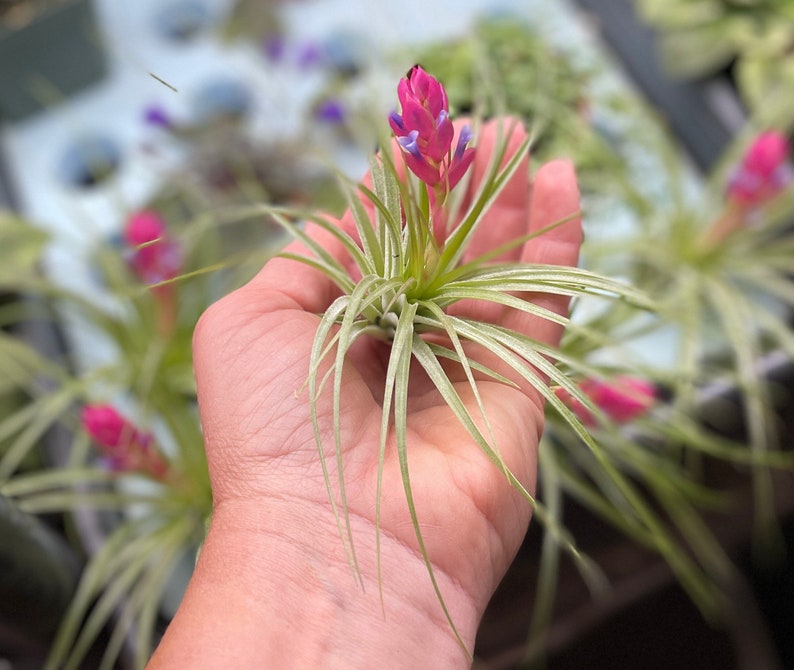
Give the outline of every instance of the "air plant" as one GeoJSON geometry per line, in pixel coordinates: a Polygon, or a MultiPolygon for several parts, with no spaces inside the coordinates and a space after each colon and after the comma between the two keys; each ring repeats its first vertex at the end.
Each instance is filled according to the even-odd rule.
{"type": "Polygon", "coordinates": [[[4,333],[0,339],[0,364],[12,388],[25,394],[28,403],[0,420],[0,432],[7,442],[0,454],[0,492],[30,513],[64,513],[68,524],[77,527],[87,555],[80,582],[54,640],[46,668],[78,668],[102,631],[109,632],[101,667],[112,668],[123,648],[138,667],[143,667],[155,642],[159,616],[170,616],[163,600],[184,561],[190,566],[203,536],[212,501],[192,378],[190,342],[194,322],[215,296],[213,284],[197,262],[198,234],[191,239],[170,229],[162,215],[150,210],[131,213],[124,226],[122,246],[99,238],[91,258],[98,283],[97,295],[88,296],[45,279],[36,265],[50,240],[34,227],[0,217],[3,239],[20,250],[14,269],[0,277],[1,286],[29,296],[28,302],[9,304],[2,314],[5,323],[52,320],[54,310],[82,320],[81,336],[99,349],[113,348],[113,360],[78,361],[46,358],[32,343],[4,333]],[[59,428],[50,450],[59,453],[37,468],[19,471],[24,459],[36,450],[43,435],[54,428],[59,428]],[[183,289],[189,286],[192,300],[182,300],[183,289]],[[86,534],[86,522],[94,529],[86,534]]]}
{"type": "MultiPolygon", "coordinates": [[[[608,446],[610,463],[642,486],[642,495],[633,501],[604,480],[602,464],[593,458],[566,420],[550,410],[538,467],[546,501],[569,496],[615,526],[640,545],[661,553],[704,616],[716,621],[730,609],[725,590],[735,577],[735,568],[708,526],[701,510],[728,512],[737,501],[705,480],[703,463],[714,460],[729,463],[752,478],[755,548],[767,546],[776,528],[771,470],[792,470],[791,454],[779,449],[773,415],[777,398],[775,384],[765,378],[764,357],[771,353],[789,362],[794,356],[794,343],[789,324],[794,302],[790,271],[794,240],[790,226],[792,173],[786,136],[775,130],[758,132],[725,169],[716,173],[712,191],[695,200],[681,171],[669,170],[668,206],[638,209],[635,230],[613,242],[590,244],[590,262],[617,265],[623,259],[623,270],[656,304],[654,315],[629,313],[617,302],[608,309],[585,310],[578,320],[592,332],[608,333],[622,345],[618,350],[586,340],[570,329],[561,347],[570,357],[590,363],[573,372],[593,404],[584,408],[561,388],[556,392],[581,418],[600,444],[608,446]],[[732,389],[738,396],[735,409],[718,417],[704,417],[704,408],[717,389],[732,389]],[[658,347],[663,342],[672,363],[655,363],[637,350],[658,347]],[[739,441],[725,436],[737,434],[736,425],[722,425],[727,420],[744,424],[739,441]],[[649,502],[655,513],[644,518],[637,512],[649,502]],[[630,395],[626,395],[626,371],[632,378],[630,395]]],[[[553,588],[553,569],[545,569],[543,592],[553,588]]],[[[553,538],[548,538],[544,552],[554,564],[553,538]]],[[[549,616],[549,602],[541,605],[541,618],[549,616]]],[[[664,147],[658,148],[675,165],[664,147]]]]}
{"type": "MultiPolygon", "coordinates": [[[[390,116],[395,152],[384,151],[370,162],[370,181],[354,186],[349,202],[355,227],[351,235],[319,216],[308,217],[342,244],[352,260],[353,271],[332,258],[283,213],[274,216],[306,245],[312,256],[287,255],[324,272],[343,293],[322,315],[313,348],[307,385],[320,458],[324,462],[326,430],[318,406],[327,393],[332,399],[336,480],[324,463],[326,483],[352,567],[357,561],[346,509],[340,390],[346,354],[361,337],[376,337],[388,345],[379,452],[381,478],[388,441],[393,430],[405,495],[419,547],[438,598],[454,630],[425,548],[412,491],[407,406],[412,363],[424,372],[474,442],[529,503],[547,532],[548,556],[562,548],[571,555],[592,589],[604,584],[598,568],[579,551],[560,517],[559,494],[568,492],[641,545],[660,554],[705,615],[719,617],[734,568],[697,509],[724,506],[727,502],[698,479],[691,460],[708,455],[750,467],[757,484],[759,522],[769,521],[769,468],[792,467],[785,455],[772,452],[764,422],[764,388],[754,363],[763,352],[751,323],[763,326],[790,354],[793,350],[789,331],[762,306],[754,306],[751,279],[761,272],[765,278],[754,285],[789,303],[791,295],[781,261],[786,252],[767,245],[765,255],[772,263],[764,268],[736,261],[733,235],[722,244],[709,242],[709,234],[692,212],[673,222],[665,252],[647,242],[655,236],[642,226],[635,241],[620,240],[634,280],[644,291],[581,269],[501,261],[502,253],[559,224],[520,238],[476,259],[467,261],[464,250],[502,188],[517,172],[529,138],[512,153],[507,147],[518,127],[513,120],[502,120],[495,153],[475,195],[467,203],[455,186],[464,181],[479,129],[451,124],[444,87],[417,65],[398,86],[401,109],[390,116]],[[546,403],[551,420],[540,454],[539,467],[548,508],[527,491],[502,459],[479,391],[486,381],[512,385],[504,375],[470,354],[472,344],[493,353],[511,374],[529,384],[546,403]],[[697,390],[715,379],[702,347],[713,314],[724,329],[726,343],[735,356],[735,381],[746,398],[745,412],[750,428],[750,449],[707,431],[697,422],[697,390]],[[567,340],[559,351],[502,327],[459,315],[455,308],[466,299],[484,301],[566,326],[567,340]],[[681,328],[681,365],[672,370],[653,370],[626,357],[623,366],[601,366],[592,358],[599,350],[617,352],[652,329],[681,328]],[[608,303],[598,319],[583,321],[560,316],[522,296],[546,293],[608,303]],[[448,370],[461,373],[477,409],[467,409],[448,370]]],[[[740,205],[745,224],[785,186],[787,170],[776,163],[768,142],[740,164],[746,184],[760,174],[762,199],[740,205]]],[[[759,243],[780,232],[780,223],[751,231],[759,243]]],[[[540,625],[551,594],[543,592],[536,603],[540,625]]],[[[543,575],[556,561],[553,557],[542,564],[543,575]]]]}
{"type": "MultiPolygon", "coordinates": [[[[790,262],[794,241],[790,228],[792,171],[787,137],[775,130],[757,133],[722,183],[718,183],[714,209],[720,213],[709,218],[692,211],[682,211],[670,231],[670,257],[665,254],[652,259],[648,254],[637,254],[637,263],[646,278],[653,272],[657,277],[646,284],[649,291],[658,292],[662,281],[668,281],[662,315],[682,329],[682,368],[685,372],[676,385],[682,399],[691,399],[691,389],[701,372],[723,368],[741,394],[749,448],[760,455],[777,447],[775,428],[769,417],[773,404],[773,393],[759,364],[764,355],[776,349],[790,359],[794,357],[794,343],[788,321],[794,302],[790,273],[790,262]],[[720,366],[720,356],[714,345],[721,346],[730,364],[720,366]],[[698,230],[698,219],[709,222],[698,230]],[[689,236],[689,243],[685,248],[682,236],[689,236]]],[[[754,470],[759,528],[768,527],[774,517],[769,473],[763,467],[754,470]]]]}
{"type": "MultiPolygon", "coordinates": [[[[501,457],[480,391],[484,383],[518,387],[506,374],[530,386],[567,421],[599,458],[604,454],[574,412],[559,398],[551,386],[561,388],[583,405],[592,408],[594,404],[559,367],[577,366],[562,353],[517,331],[462,315],[457,309],[462,302],[474,300],[578,330],[567,318],[543,306],[537,295],[577,296],[593,293],[647,309],[650,304],[640,292],[623,283],[581,269],[503,260],[504,254],[580,215],[577,211],[540,230],[524,234],[474,259],[465,256],[468,245],[503,188],[525,168],[530,140],[516,119],[497,119],[488,128],[499,136],[485,175],[468,204],[460,184],[468,182],[479,126],[452,124],[444,86],[417,65],[398,84],[399,109],[388,117],[395,139],[382,145],[394,147],[371,158],[369,180],[351,186],[348,202],[355,227],[349,232],[321,216],[309,215],[308,220],[325,230],[344,247],[352,262],[352,270],[331,256],[320,244],[293,223],[296,213],[269,208],[268,212],[308,248],[310,254],[282,253],[323,272],[336,284],[342,294],[322,313],[312,349],[306,388],[326,484],[351,565],[355,571],[357,562],[346,504],[341,411],[341,384],[347,352],[363,337],[384,341],[388,351],[382,406],[375,526],[379,526],[383,469],[388,443],[394,436],[404,491],[418,546],[439,601],[456,636],[455,623],[447,611],[426,550],[411,487],[410,437],[407,425],[409,382],[414,364],[421,369],[473,441],[518,491],[587,572],[590,567],[561,528],[557,527],[501,457]],[[329,395],[331,400],[337,478],[331,476],[322,435],[328,434],[319,406],[329,395]],[[499,361],[501,372],[469,353],[473,348],[492,353],[499,361]],[[461,400],[460,375],[477,408],[472,410],[461,400]]],[[[622,486],[624,480],[605,463],[605,471],[622,486]]]]}
{"type": "MultiPolygon", "coordinates": [[[[550,407],[539,455],[539,482],[548,513],[562,524],[563,500],[576,501],[640,547],[660,554],[706,620],[717,622],[740,616],[728,594],[742,579],[709,520],[749,503],[753,514],[754,550],[764,550],[775,537],[773,470],[791,471],[794,465],[790,452],[778,448],[774,416],[778,390],[765,376],[764,356],[770,353],[790,362],[794,357],[794,341],[788,324],[794,303],[790,272],[792,238],[790,225],[792,176],[787,137],[776,130],[755,134],[743,152],[714,176],[713,192],[693,199],[691,185],[666,146],[658,146],[658,156],[666,158],[668,206],[626,200],[636,227],[616,241],[590,242],[587,259],[594,266],[616,267],[656,302],[655,314],[630,312],[620,302],[592,310],[592,300],[573,305],[573,318],[593,333],[608,333],[622,345],[617,348],[569,329],[560,348],[572,359],[587,363],[571,371],[592,404],[586,407],[560,387],[555,393],[576,413],[606,452],[608,463],[632,483],[623,489],[605,477],[605,467],[563,417],[550,407]],[[728,471],[752,479],[752,500],[746,500],[707,476],[715,462],[728,464],[728,471]],[[648,350],[665,346],[661,361],[649,360],[648,350]],[[716,418],[707,408],[717,398],[723,410],[716,418]],[[739,396],[735,402],[721,397],[729,388],[739,396]],[[737,437],[736,421],[745,427],[737,437]]],[[[552,617],[560,550],[556,536],[544,534],[527,658],[536,658],[544,649],[543,634],[552,617]]]]}

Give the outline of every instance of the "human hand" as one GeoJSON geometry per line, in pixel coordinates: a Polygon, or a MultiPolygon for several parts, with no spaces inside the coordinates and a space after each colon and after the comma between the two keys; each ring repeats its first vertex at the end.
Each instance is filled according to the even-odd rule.
{"type": "MultiPolygon", "coordinates": [[[[211,606],[207,595],[217,590],[233,610],[223,630],[240,654],[228,662],[234,667],[258,667],[255,660],[282,658],[274,667],[301,667],[296,650],[326,667],[371,667],[380,661],[398,667],[433,657],[435,668],[466,664],[466,655],[456,641],[432,588],[413,528],[394,443],[388,446],[383,469],[378,547],[375,518],[379,436],[388,344],[363,337],[347,355],[341,397],[342,456],[346,503],[363,590],[349,567],[324,479],[305,389],[310,351],[321,314],[338,294],[338,288],[318,271],[291,259],[272,259],[252,281],[212,306],[198,324],[194,341],[194,360],[215,508],[210,532],[186,600],[154,661],[164,662],[185,626],[202,625],[198,613],[211,606]],[[307,633],[286,649],[290,627],[304,625],[307,633]],[[257,640],[250,653],[239,639],[248,633],[257,640]],[[383,588],[383,611],[378,598],[379,580],[383,588]],[[378,573],[378,550],[383,569],[378,573]]],[[[470,651],[484,608],[517,551],[531,516],[529,505],[471,439],[419,366],[411,370],[407,427],[411,487],[428,557],[452,618],[470,651]]],[[[466,253],[472,257],[579,212],[578,192],[572,166],[559,160],[541,167],[529,188],[527,158],[489,211],[466,253]]],[[[542,399],[526,383],[515,389],[486,378],[477,383],[497,444],[506,464],[528,490],[534,490],[538,440],[543,426],[542,399]]],[[[576,265],[581,238],[580,222],[577,217],[512,251],[511,259],[533,263],[576,265]]],[[[470,303],[455,306],[457,313],[502,325],[553,346],[559,341],[559,325],[489,304],[470,303]]],[[[472,191],[485,171],[497,137],[495,122],[483,127],[473,168],[472,191]]],[[[321,436],[332,483],[337,481],[330,401],[320,403],[321,436]]],[[[338,241],[317,226],[306,230],[343,264],[346,256],[338,241]]],[[[447,369],[474,417],[479,412],[463,373],[447,369]]],[[[469,356],[509,376],[509,368],[489,352],[471,348],[469,356]]],[[[543,306],[561,314],[568,308],[565,297],[543,295],[543,306]]],[[[513,153],[525,136],[516,130],[509,140],[513,153]]],[[[339,223],[352,234],[354,223],[348,214],[339,223]]],[[[293,243],[290,252],[307,254],[301,243],[293,243]]]]}

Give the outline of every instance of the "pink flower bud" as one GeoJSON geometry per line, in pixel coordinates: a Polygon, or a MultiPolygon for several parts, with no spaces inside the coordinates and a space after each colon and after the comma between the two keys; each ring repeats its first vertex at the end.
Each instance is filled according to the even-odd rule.
{"type": "Polygon", "coordinates": [[[137,432],[121,416],[115,409],[108,405],[88,405],[83,409],[82,416],[83,426],[92,439],[100,445],[114,448],[129,440],[137,432]]]}
{"type": "Polygon", "coordinates": [[[168,471],[168,465],[158,450],[154,447],[152,435],[141,431],[123,417],[111,405],[86,405],[82,411],[82,426],[100,450],[109,468],[116,472],[138,471],[149,475],[157,479],[162,479],[168,471]]]}
{"type": "Polygon", "coordinates": [[[454,153],[452,147],[455,132],[449,116],[449,106],[446,93],[440,82],[417,65],[398,83],[398,97],[402,113],[393,112],[390,116],[390,125],[404,154],[407,167],[428,186],[444,185],[450,191],[461,179],[474,158],[474,149],[467,147],[472,135],[467,126],[461,131],[454,153]]]}
{"type": "MultiPolygon", "coordinates": [[[[608,382],[591,379],[583,380],[579,385],[580,390],[601,410],[612,420],[618,423],[627,423],[645,413],[654,404],[656,397],[656,390],[653,384],[644,379],[623,375],[608,382]]],[[[592,426],[596,424],[595,418],[587,408],[563,389],[559,388],[554,392],[577,416],[585,425],[592,426]]]]}
{"type": "Polygon", "coordinates": [[[761,205],[778,193],[792,181],[792,169],[788,161],[789,153],[789,143],[786,136],[776,131],[766,131],[757,136],[730,177],[727,188],[729,198],[741,205],[751,207],[761,205]]]}
{"type": "Polygon", "coordinates": [[[146,284],[154,284],[175,278],[182,270],[182,256],[181,249],[176,241],[169,237],[164,220],[156,212],[144,210],[134,214],[128,220],[124,232],[125,241],[131,249],[129,260],[130,267],[139,279],[146,284]]]}

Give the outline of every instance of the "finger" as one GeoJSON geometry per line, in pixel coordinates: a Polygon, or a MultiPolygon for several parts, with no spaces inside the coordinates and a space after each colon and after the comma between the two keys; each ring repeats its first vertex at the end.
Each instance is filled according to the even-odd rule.
{"type": "MultiPolygon", "coordinates": [[[[527,152],[497,198],[491,205],[475,231],[464,257],[464,261],[469,261],[484,253],[521,237],[527,230],[529,214],[529,153],[527,152]]],[[[473,199],[491,167],[491,159],[500,142],[507,142],[501,167],[513,157],[527,137],[524,127],[517,119],[508,117],[489,121],[482,128],[472,169],[472,177],[469,187],[469,199],[473,199]]],[[[520,246],[503,255],[499,260],[517,260],[521,252],[520,246]]]]}
{"type": "Polygon", "coordinates": [[[582,239],[582,232],[580,210],[580,196],[573,164],[566,160],[554,160],[544,165],[538,172],[534,180],[530,214],[530,232],[539,232],[566,219],[571,219],[549,230],[525,244],[521,260],[525,262],[573,267],[577,265],[582,239]]]}
{"type": "MultiPolygon", "coordinates": [[[[578,261],[582,238],[579,191],[573,166],[569,161],[555,160],[539,169],[533,182],[530,210],[529,232],[539,232],[568,218],[566,222],[542,233],[525,244],[521,254],[521,262],[576,267],[578,261]]],[[[547,320],[511,312],[509,326],[554,347],[558,344],[562,333],[562,326],[547,320]]],[[[567,314],[569,297],[547,293],[537,293],[532,296],[532,302],[559,315],[567,314]]]]}

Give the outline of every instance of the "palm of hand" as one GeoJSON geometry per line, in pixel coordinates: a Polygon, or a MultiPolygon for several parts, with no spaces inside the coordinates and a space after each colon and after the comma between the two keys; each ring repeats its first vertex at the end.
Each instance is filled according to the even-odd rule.
{"type": "MultiPolygon", "coordinates": [[[[292,260],[274,259],[250,283],[211,307],[197,328],[194,354],[201,410],[216,506],[233,499],[260,507],[277,498],[333,516],[309,414],[306,381],[309,356],[320,313],[334,297],[334,287],[316,271],[292,260]]],[[[433,386],[418,368],[412,371],[408,413],[408,456],[412,491],[428,555],[436,570],[447,573],[475,599],[486,602],[517,550],[530,517],[529,507],[466,433],[433,386]]],[[[378,443],[382,411],[381,399],[387,353],[384,343],[362,340],[347,356],[341,396],[342,447],[348,512],[374,532],[378,475],[378,443]]],[[[473,256],[529,229],[538,229],[578,210],[578,197],[572,170],[560,162],[540,170],[530,199],[525,177],[508,186],[488,216],[499,226],[484,226],[485,232],[472,243],[473,256]]],[[[531,491],[534,485],[537,444],[542,424],[542,406],[535,393],[483,380],[478,386],[498,449],[511,470],[531,491]]],[[[418,561],[417,540],[406,501],[395,445],[390,441],[383,466],[379,530],[418,561]]],[[[526,261],[559,264],[574,264],[581,234],[576,220],[532,241],[514,255],[526,261]]],[[[469,305],[460,307],[467,316],[500,323],[552,344],[560,337],[559,329],[542,322],[469,305]]],[[[328,427],[323,438],[332,483],[337,482],[330,402],[321,406],[320,424],[328,427]]],[[[462,376],[456,385],[474,417],[480,413],[462,376]]],[[[546,306],[563,312],[565,300],[547,297],[546,306]]],[[[313,231],[333,253],[341,253],[321,231],[313,231]]],[[[487,359],[488,351],[474,354],[487,359]]]]}

